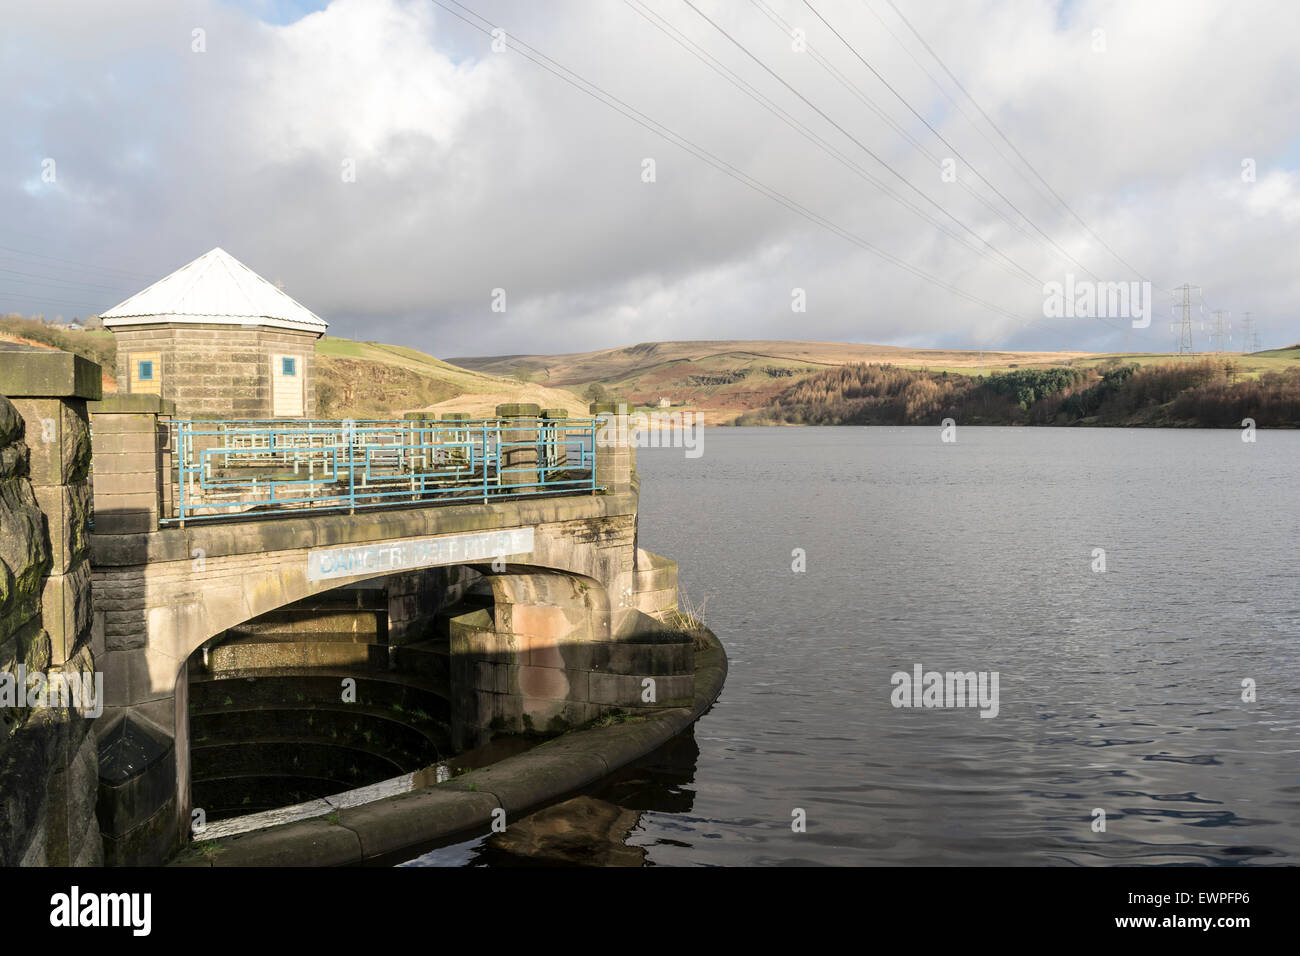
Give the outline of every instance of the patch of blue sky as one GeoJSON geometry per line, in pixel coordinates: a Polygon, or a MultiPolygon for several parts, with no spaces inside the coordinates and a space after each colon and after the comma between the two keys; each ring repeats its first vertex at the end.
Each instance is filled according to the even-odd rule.
{"type": "Polygon", "coordinates": [[[262,21],[273,25],[288,25],[312,13],[323,10],[329,6],[330,0],[221,0],[226,5],[248,11],[262,21]]]}

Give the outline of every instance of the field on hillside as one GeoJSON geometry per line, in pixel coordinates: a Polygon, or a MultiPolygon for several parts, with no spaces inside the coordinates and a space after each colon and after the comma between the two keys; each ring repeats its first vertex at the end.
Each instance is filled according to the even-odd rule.
{"type": "MultiPolygon", "coordinates": [[[[646,409],[665,401],[675,410],[696,412],[705,424],[731,424],[744,414],[769,408],[793,386],[834,368],[855,363],[887,364],[901,369],[976,376],[1008,371],[1064,366],[1105,371],[1122,365],[1157,366],[1180,360],[1173,354],[998,351],[988,352],[796,341],[712,341],[644,343],[622,348],[550,356],[520,355],[441,360],[413,348],[327,336],[317,341],[318,415],[331,418],[387,418],[413,411],[467,413],[474,417],[491,417],[497,404],[526,402],[585,416],[591,397],[625,402],[646,409]]],[[[0,320],[0,337],[77,352],[103,365],[106,392],[114,389],[115,344],[111,332],[68,332],[13,315],[0,320]]],[[[1300,366],[1300,347],[1248,354],[1224,353],[1222,358],[1236,363],[1236,374],[1248,378],[1300,366]]]]}
{"type": "Polygon", "coordinates": [[[447,360],[461,367],[507,376],[521,368],[531,370],[550,383],[562,385],[614,380],[661,365],[696,362],[720,355],[739,355],[824,367],[856,362],[885,362],[906,367],[947,368],[1003,367],[1012,364],[1058,364],[1098,353],[1081,352],[971,351],[939,349],[920,349],[848,343],[746,340],[720,341],[709,340],[641,343],[633,346],[589,352],[552,355],[523,355],[451,358],[447,360]]]}
{"type": "MultiPolygon", "coordinates": [[[[1280,371],[1300,365],[1300,348],[1293,346],[1288,348],[1268,350],[1252,353],[1227,352],[1221,353],[1197,353],[1194,360],[1219,357],[1236,363],[1242,375],[1256,378],[1261,372],[1280,371]]],[[[1107,353],[1080,359],[1072,363],[1077,366],[1104,368],[1108,366],[1129,365],[1149,366],[1187,360],[1186,356],[1181,357],[1174,353],[1107,353]]]]}
{"type": "MultiPolygon", "coordinates": [[[[902,369],[964,375],[987,375],[1004,371],[1064,366],[1108,368],[1123,364],[1157,365],[1180,360],[1174,354],[1140,353],[1116,354],[1084,352],[970,351],[942,349],[918,349],[845,343],[774,341],[683,341],[639,344],[631,347],[548,356],[520,355],[451,359],[460,366],[501,375],[523,374],[553,384],[584,391],[595,383],[611,398],[647,408],[664,399],[680,410],[697,412],[706,424],[728,424],[744,413],[768,407],[791,386],[828,369],[855,363],[888,364],[902,369]]],[[[1249,377],[1294,366],[1300,359],[1300,351],[1292,349],[1251,354],[1225,353],[1223,357],[1236,361],[1242,375],[1249,377]]]]}
{"type": "Polygon", "coordinates": [[[601,387],[609,398],[645,408],[665,399],[674,407],[697,413],[704,424],[728,424],[746,412],[766,407],[791,385],[829,368],[855,362],[891,363],[902,367],[975,374],[1001,368],[1055,365],[1090,357],[1096,353],[1003,351],[983,353],[941,349],[920,349],[845,343],[747,340],[739,341],[686,341],[647,343],[622,348],[550,356],[526,355],[450,359],[463,367],[501,375],[525,374],[547,383],[585,391],[592,383],[601,387]]]}
{"type": "Polygon", "coordinates": [[[587,401],[571,391],[460,368],[412,348],[344,339],[327,336],[317,342],[318,412],[322,417],[341,418],[399,417],[407,411],[465,412],[476,418],[493,415],[497,403],[532,402],[544,407],[564,407],[574,416],[586,414],[587,401]]]}

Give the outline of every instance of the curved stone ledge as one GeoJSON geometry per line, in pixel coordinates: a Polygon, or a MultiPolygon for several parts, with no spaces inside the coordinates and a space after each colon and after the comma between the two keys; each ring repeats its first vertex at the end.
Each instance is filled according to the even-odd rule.
{"type": "Polygon", "coordinates": [[[694,723],[719,697],[728,671],[725,651],[713,632],[704,630],[706,647],[697,649],[694,706],[668,709],[643,718],[567,733],[527,751],[440,784],[357,805],[332,808],[328,801],[319,801],[323,815],[209,841],[202,852],[192,843],[171,865],[198,866],[330,866],[365,863],[403,850],[475,831],[490,832],[493,810],[504,809],[509,818],[584,788],[663,745],[694,723]]]}

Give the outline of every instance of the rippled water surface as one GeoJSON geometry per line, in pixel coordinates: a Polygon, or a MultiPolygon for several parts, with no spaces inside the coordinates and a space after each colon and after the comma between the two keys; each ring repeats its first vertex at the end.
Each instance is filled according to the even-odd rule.
{"type": "MultiPolygon", "coordinates": [[[[1296,864],[1300,850],[1300,433],[1262,431],[1253,445],[1229,431],[961,428],[955,444],[941,443],[938,428],[710,429],[700,459],[672,449],[641,449],[640,545],[678,560],[685,591],[727,647],[732,668],[721,698],[691,734],[536,823],[537,833],[583,832],[580,854],[599,862],[675,865],[860,864],[1296,864]],[[891,706],[891,674],[923,669],[999,672],[999,713],[983,720],[975,709],[897,709],[891,706]],[[791,832],[793,809],[807,811],[807,832],[791,832]],[[790,570],[796,547],[808,554],[805,574],[790,570]],[[1093,832],[1094,807],[1106,810],[1106,832],[1093,832]],[[1257,702],[1242,701],[1244,679],[1256,682],[1257,702]],[[1106,573],[1092,571],[1097,547],[1105,550],[1106,573]]],[[[544,862],[530,843],[502,846],[481,840],[428,853],[420,866],[544,862]]]]}

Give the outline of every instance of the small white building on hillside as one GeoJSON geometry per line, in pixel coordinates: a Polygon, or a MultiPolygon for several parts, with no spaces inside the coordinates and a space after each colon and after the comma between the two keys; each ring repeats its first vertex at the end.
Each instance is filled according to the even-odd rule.
{"type": "Polygon", "coordinates": [[[154,394],[175,402],[178,418],[256,419],[312,417],[315,412],[315,343],[329,327],[326,322],[220,248],[215,248],[101,315],[103,326],[113,333],[117,346],[117,381],[119,394],[154,394]]]}

